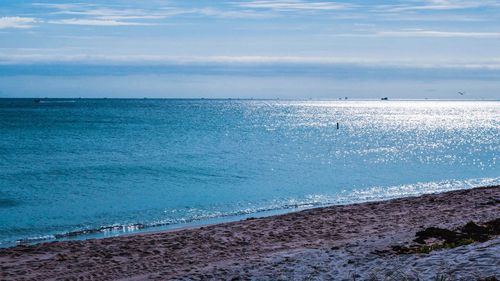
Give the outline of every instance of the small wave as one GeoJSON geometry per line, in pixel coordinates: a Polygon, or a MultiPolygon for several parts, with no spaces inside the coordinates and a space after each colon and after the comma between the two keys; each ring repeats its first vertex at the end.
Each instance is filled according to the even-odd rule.
{"type": "Polygon", "coordinates": [[[39,243],[57,239],[56,238],[56,235],[43,235],[39,236],[36,236],[23,239],[15,241],[17,245],[25,245],[39,243]]]}
{"type": "Polygon", "coordinates": [[[21,245],[25,244],[29,244],[51,240],[64,239],[73,238],[91,235],[95,234],[118,233],[122,233],[139,231],[149,226],[148,225],[140,224],[130,224],[128,225],[117,225],[105,226],[93,229],[87,229],[79,230],[56,234],[52,235],[38,236],[17,240],[16,243],[21,245]]]}
{"type": "MultiPolygon", "coordinates": [[[[144,231],[148,229],[170,226],[178,226],[179,228],[183,225],[191,223],[207,221],[213,219],[234,218],[233,220],[241,219],[245,216],[252,215],[257,215],[269,212],[270,214],[285,213],[290,210],[300,210],[320,207],[377,201],[405,197],[416,196],[424,194],[445,192],[454,190],[474,188],[475,187],[500,185],[500,177],[488,178],[461,180],[451,180],[435,182],[421,182],[412,184],[384,187],[373,187],[348,191],[344,191],[337,195],[308,195],[301,199],[293,198],[272,201],[267,206],[259,207],[246,208],[235,211],[225,212],[215,211],[198,214],[192,214],[188,217],[172,219],[167,219],[148,223],[122,224],[116,224],[94,228],[78,230],[50,235],[43,235],[17,240],[16,244],[20,245],[33,244],[50,241],[59,240],[84,239],[89,236],[98,237],[113,236],[127,233],[144,231]]],[[[218,222],[230,221],[231,220],[222,220],[218,222]]]]}
{"type": "Polygon", "coordinates": [[[373,201],[386,200],[397,198],[444,192],[453,190],[466,189],[483,186],[489,186],[500,185],[500,177],[494,178],[485,178],[461,180],[450,180],[434,182],[418,182],[418,183],[402,185],[386,187],[373,187],[365,189],[355,190],[350,195],[346,197],[346,203],[353,203],[373,201]]]}

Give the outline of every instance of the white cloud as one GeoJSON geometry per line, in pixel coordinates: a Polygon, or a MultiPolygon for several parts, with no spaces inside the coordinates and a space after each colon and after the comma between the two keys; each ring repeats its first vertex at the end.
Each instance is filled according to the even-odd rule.
{"type": "Polygon", "coordinates": [[[421,4],[405,5],[393,5],[379,6],[384,10],[388,12],[394,12],[417,11],[428,11],[451,10],[470,9],[484,7],[500,7],[500,2],[495,0],[469,1],[471,0],[425,0],[421,4]]]}
{"type": "Polygon", "coordinates": [[[264,18],[268,17],[273,16],[272,14],[259,12],[250,10],[224,10],[213,8],[201,8],[199,9],[193,9],[188,13],[211,17],[222,18],[264,18]]]}
{"type": "Polygon", "coordinates": [[[101,7],[91,4],[78,3],[70,4],[61,4],[35,3],[34,6],[55,10],[50,14],[60,16],[72,16],[72,18],[65,18],[48,21],[48,23],[55,24],[80,25],[103,26],[127,26],[154,25],[150,22],[137,20],[150,20],[161,19],[180,13],[176,10],[160,9],[153,11],[148,11],[140,9],[116,8],[101,7]],[[133,22],[127,20],[129,20],[136,20],[133,22]]]}
{"type": "Polygon", "coordinates": [[[125,20],[128,19],[160,19],[175,15],[181,13],[175,10],[147,11],[142,10],[138,9],[120,9],[100,8],[80,9],[63,9],[59,11],[52,13],[57,15],[88,16],[99,19],[125,20]]]}
{"type": "Polygon", "coordinates": [[[432,37],[451,38],[455,37],[464,38],[500,38],[500,32],[455,32],[445,31],[423,30],[405,30],[401,31],[381,31],[374,34],[379,37],[432,37]]]}
{"type": "Polygon", "coordinates": [[[53,20],[47,22],[52,24],[75,25],[79,25],[100,26],[141,26],[152,25],[147,23],[121,21],[108,19],[83,19],[71,18],[73,19],[69,19],[53,20]]]}
{"type": "Polygon", "coordinates": [[[0,64],[21,64],[44,63],[68,63],[98,65],[198,65],[202,64],[207,65],[234,65],[238,66],[267,65],[309,65],[326,66],[345,65],[365,67],[385,67],[418,68],[469,69],[490,69],[500,70],[500,58],[490,58],[487,60],[444,60],[439,61],[435,60],[411,59],[379,59],[363,57],[339,57],[327,56],[317,57],[295,56],[184,56],[138,55],[65,55],[33,54],[29,55],[23,54],[0,54],[0,64]]]}
{"type": "Polygon", "coordinates": [[[248,8],[270,9],[277,10],[313,10],[320,11],[337,10],[341,10],[346,9],[352,7],[352,5],[343,3],[329,2],[312,2],[297,0],[290,0],[286,1],[278,0],[265,0],[261,1],[251,1],[247,2],[237,3],[238,6],[248,8]]]}
{"type": "Polygon", "coordinates": [[[90,7],[95,6],[91,4],[77,3],[68,4],[52,3],[33,3],[32,5],[34,6],[46,8],[63,10],[78,9],[79,9],[83,7],[90,7]]]}
{"type": "Polygon", "coordinates": [[[21,17],[0,17],[0,29],[11,28],[31,28],[35,26],[33,24],[37,22],[35,18],[21,17]]]}
{"type": "MultiPolygon", "coordinates": [[[[70,24],[74,24],[74,18],[81,19],[80,24],[86,23],[84,22],[120,25],[125,25],[120,23],[132,20],[138,23],[154,23],[166,18],[181,15],[202,16],[216,18],[262,18],[279,16],[279,12],[302,12],[306,13],[339,11],[334,16],[344,16],[344,18],[365,18],[369,15],[385,20],[412,20],[416,21],[447,20],[439,18],[430,18],[432,13],[423,13],[427,11],[453,10],[486,7],[491,8],[500,7],[500,0],[421,0],[403,1],[398,4],[383,5],[351,3],[347,1],[341,2],[317,0],[264,0],[232,1],[232,7],[226,6],[222,8],[211,5],[206,6],[202,5],[178,7],[170,6],[171,1],[161,6],[134,8],[130,6],[92,4],[84,3],[61,4],[41,3],[34,3],[35,6],[52,10],[51,15],[66,16],[71,18],[58,21],[60,25],[66,21],[70,24]],[[418,19],[417,15],[425,15],[418,19]],[[392,14],[389,18],[386,13],[392,14]],[[100,22],[104,20],[110,22],[100,22]]],[[[446,15],[448,20],[459,21],[485,20],[488,16],[476,15],[474,17],[461,15],[446,15]]],[[[128,25],[139,25],[133,23],[128,25]]]]}
{"type": "Polygon", "coordinates": [[[159,20],[179,15],[191,15],[212,17],[225,18],[259,18],[268,17],[269,14],[247,9],[219,9],[210,7],[198,8],[179,8],[167,6],[159,7],[153,10],[147,9],[140,9],[120,8],[116,6],[110,7],[102,6],[98,6],[91,4],[56,4],[36,3],[34,6],[55,10],[50,14],[60,16],[70,16],[73,18],[66,18],[49,21],[49,23],[56,24],[81,25],[116,26],[137,25],[154,25],[159,22],[153,20],[159,20]]]}

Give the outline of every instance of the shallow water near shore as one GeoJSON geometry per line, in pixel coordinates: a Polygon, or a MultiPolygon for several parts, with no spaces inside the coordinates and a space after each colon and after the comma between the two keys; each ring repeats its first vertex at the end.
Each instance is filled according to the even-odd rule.
{"type": "Polygon", "coordinates": [[[0,247],[12,246],[18,241],[33,242],[86,237],[100,237],[156,228],[170,228],[201,223],[217,222],[319,206],[378,200],[480,186],[500,184],[500,101],[318,101],[216,100],[46,100],[36,103],[29,99],[0,99],[0,247]]]}

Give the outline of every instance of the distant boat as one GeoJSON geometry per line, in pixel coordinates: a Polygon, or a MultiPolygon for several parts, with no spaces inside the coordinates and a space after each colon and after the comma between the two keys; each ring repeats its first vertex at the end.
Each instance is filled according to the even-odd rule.
{"type": "Polygon", "coordinates": [[[388,97],[385,97],[381,98],[381,100],[385,101],[389,100],[388,97]]]}
{"type": "Polygon", "coordinates": [[[34,103],[40,103],[41,100],[39,99],[34,99],[34,103]]]}

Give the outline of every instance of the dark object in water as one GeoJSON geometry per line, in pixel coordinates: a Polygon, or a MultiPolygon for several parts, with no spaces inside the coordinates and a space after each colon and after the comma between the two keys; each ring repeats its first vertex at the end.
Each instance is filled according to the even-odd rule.
{"type": "Polygon", "coordinates": [[[34,103],[40,103],[41,100],[39,99],[34,99],[34,103]]]}
{"type": "Polygon", "coordinates": [[[388,100],[388,97],[385,97],[381,98],[381,100],[386,101],[388,100]]]}

